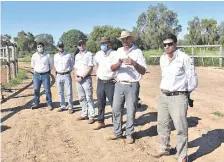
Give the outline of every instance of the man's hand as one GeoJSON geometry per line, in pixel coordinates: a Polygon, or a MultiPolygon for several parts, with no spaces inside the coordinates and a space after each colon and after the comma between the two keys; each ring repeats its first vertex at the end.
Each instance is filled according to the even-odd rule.
{"type": "Polygon", "coordinates": [[[75,80],[80,83],[82,80],[82,79],[83,78],[79,77],[76,76],[75,80]]]}
{"type": "Polygon", "coordinates": [[[132,60],[129,56],[128,58],[124,58],[123,61],[124,64],[127,65],[131,65],[135,66],[136,65],[136,61],[132,60]]]}

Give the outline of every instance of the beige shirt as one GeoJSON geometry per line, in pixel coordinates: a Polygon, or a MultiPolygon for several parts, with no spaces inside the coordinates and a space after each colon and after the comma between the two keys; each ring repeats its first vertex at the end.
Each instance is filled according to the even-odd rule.
{"type": "Polygon", "coordinates": [[[53,60],[51,56],[50,55],[50,54],[43,53],[45,54],[41,55],[37,52],[33,54],[31,60],[31,66],[34,70],[35,72],[39,73],[43,73],[48,72],[51,68],[52,70],[53,64],[53,60]]]}
{"type": "Polygon", "coordinates": [[[80,52],[76,55],[75,60],[75,64],[74,68],[77,70],[76,74],[78,75],[82,75],[84,73],[88,71],[88,67],[92,67],[94,66],[93,63],[93,57],[92,53],[86,50],[87,51],[81,52],[80,52]]]}
{"type": "Polygon", "coordinates": [[[102,51],[98,51],[94,57],[94,65],[98,66],[97,67],[97,77],[102,80],[109,80],[115,78],[118,72],[117,71],[113,72],[111,69],[111,65],[113,65],[113,60],[115,56],[116,58],[117,52],[115,51],[109,50],[106,54],[102,51]]]}
{"type": "Polygon", "coordinates": [[[65,50],[62,54],[60,53],[55,54],[54,59],[54,65],[57,72],[61,73],[68,72],[73,70],[74,62],[74,58],[71,54],[66,51],[65,50]]]}
{"type": "MultiPolygon", "coordinates": [[[[146,69],[147,67],[146,61],[142,51],[139,48],[138,50],[134,44],[129,51],[129,52],[124,51],[124,47],[122,47],[117,50],[116,59],[115,58],[113,64],[117,63],[119,59],[121,59],[129,57],[133,60],[137,62],[138,64],[142,66],[146,69]]],[[[122,64],[120,68],[118,69],[117,80],[120,81],[136,82],[140,81],[140,80],[142,76],[135,68],[133,65],[128,65],[122,64]]]]}
{"type": "Polygon", "coordinates": [[[176,50],[171,61],[168,60],[168,56],[164,53],[160,58],[160,64],[162,76],[162,78],[160,86],[161,89],[167,90],[171,92],[178,91],[193,91],[197,86],[197,76],[194,65],[191,59],[188,55],[183,52],[179,50],[176,50]]]}

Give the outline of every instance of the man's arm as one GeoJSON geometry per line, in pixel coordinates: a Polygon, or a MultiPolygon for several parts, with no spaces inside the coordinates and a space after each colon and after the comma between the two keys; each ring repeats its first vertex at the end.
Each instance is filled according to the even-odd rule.
{"type": "Polygon", "coordinates": [[[188,55],[185,59],[184,57],[184,68],[187,79],[187,84],[188,82],[187,89],[188,92],[192,92],[195,88],[197,88],[198,83],[198,79],[197,74],[195,70],[195,66],[194,66],[192,61],[190,57],[188,55]]]}
{"type": "Polygon", "coordinates": [[[145,67],[144,67],[140,65],[136,62],[132,60],[133,61],[133,65],[138,72],[139,73],[142,75],[143,75],[147,72],[146,71],[145,67]]]}
{"type": "Polygon", "coordinates": [[[111,65],[111,70],[114,71],[118,70],[122,64],[122,60],[120,59],[119,58],[118,63],[111,65]]]}
{"type": "Polygon", "coordinates": [[[32,56],[31,61],[31,66],[34,70],[35,63],[34,56],[32,56]]]}

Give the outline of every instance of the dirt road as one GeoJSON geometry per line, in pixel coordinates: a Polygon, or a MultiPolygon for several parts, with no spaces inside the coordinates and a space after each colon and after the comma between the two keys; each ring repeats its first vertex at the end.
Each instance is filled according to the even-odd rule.
{"type": "MultiPolygon", "coordinates": [[[[33,84],[28,88],[1,105],[1,135],[2,139],[1,144],[1,160],[4,162],[78,162],[76,161],[89,162],[147,162],[176,162],[175,158],[172,156],[156,159],[147,154],[155,151],[158,147],[159,143],[156,128],[156,101],[159,90],[160,74],[159,66],[150,66],[147,73],[141,81],[141,87],[140,96],[143,102],[142,108],[138,110],[136,117],[135,138],[137,139],[133,145],[126,144],[124,139],[113,141],[107,141],[106,138],[113,133],[113,129],[111,121],[111,108],[107,106],[106,113],[106,120],[107,128],[95,131],[92,129],[95,125],[90,125],[83,121],[74,120],[81,114],[80,107],[76,102],[75,107],[76,113],[70,114],[66,111],[61,112],[51,111],[41,108],[33,110],[29,109],[33,96],[33,84]]],[[[194,108],[189,108],[188,114],[189,130],[189,158],[196,162],[222,162],[224,158],[224,119],[216,116],[211,113],[218,111],[224,114],[224,70],[213,68],[197,68],[199,76],[199,88],[191,95],[194,100],[194,108]]],[[[54,106],[58,106],[58,99],[56,85],[53,83],[52,91],[54,106]]],[[[175,147],[175,131],[172,131],[171,138],[171,144],[175,147]]],[[[73,81],[74,100],[78,100],[75,86],[75,82],[73,81]]],[[[20,88],[31,82],[31,79],[27,79],[19,86],[20,88]]],[[[29,64],[19,64],[26,69],[30,70],[29,64]]],[[[96,80],[93,76],[94,86],[94,96],[95,94],[96,80]]],[[[45,104],[45,97],[43,94],[40,101],[45,104]]]]}

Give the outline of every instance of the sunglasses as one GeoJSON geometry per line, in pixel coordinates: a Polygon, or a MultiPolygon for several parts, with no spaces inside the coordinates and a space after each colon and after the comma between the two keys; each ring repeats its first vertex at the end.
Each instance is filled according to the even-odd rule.
{"type": "Polygon", "coordinates": [[[171,42],[169,43],[163,43],[163,44],[165,48],[168,44],[169,47],[173,45],[174,43],[175,42],[171,42]]]}

